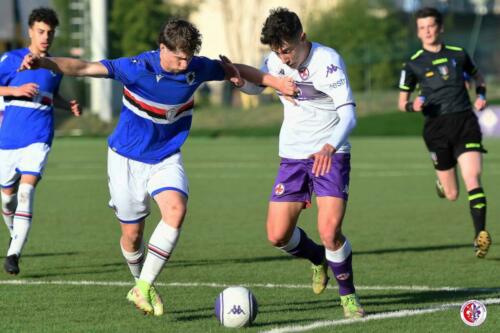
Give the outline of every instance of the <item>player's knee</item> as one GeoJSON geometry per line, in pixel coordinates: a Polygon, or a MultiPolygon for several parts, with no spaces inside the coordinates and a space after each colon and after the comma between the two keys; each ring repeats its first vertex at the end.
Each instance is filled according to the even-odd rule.
{"type": "Polygon", "coordinates": [[[283,247],[287,245],[289,241],[285,234],[282,234],[274,232],[268,232],[268,240],[272,246],[277,247],[283,247]]]}
{"type": "Polygon", "coordinates": [[[165,208],[161,210],[162,212],[162,219],[165,221],[182,221],[184,218],[187,211],[187,209],[186,205],[180,202],[177,203],[167,204],[165,208]]]}
{"type": "Polygon", "coordinates": [[[33,185],[25,183],[21,183],[19,186],[17,195],[18,207],[20,209],[27,212],[31,212],[33,207],[34,192],[35,188],[33,185]]]}
{"type": "Polygon", "coordinates": [[[1,192],[1,194],[2,210],[8,212],[13,212],[16,210],[17,202],[17,197],[16,193],[12,194],[7,194],[3,192],[1,192]]]}
{"type": "Polygon", "coordinates": [[[137,229],[138,230],[127,230],[122,232],[122,239],[121,241],[124,247],[131,249],[138,250],[140,247],[142,243],[143,234],[141,230],[137,229]]]}
{"type": "Polygon", "coordinates": [[[337,244],[341,243],[343,239],[340,224],[336,224],[335,227],[329,227],[325,226],[319,229],[319,232],[320,238],[323,244],[326,248],[334,248],[336,243],[337,244]]]}

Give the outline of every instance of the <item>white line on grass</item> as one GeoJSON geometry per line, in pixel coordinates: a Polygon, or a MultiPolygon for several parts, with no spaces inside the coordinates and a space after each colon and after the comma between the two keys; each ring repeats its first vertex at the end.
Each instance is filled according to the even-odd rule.
{"type": "MultiPolygon", "coordinates": [[[[358,319],[345,319],[325,321],[317,321],[307,325],[295,325],[280,327],[265,331],[261,331],[261,333],[280,333],[303,332],[319,328],[326,327],[345,325],[383,319],[408,317],[443,311],[456,307],[460,307],[464,303],[446,303],[448,304],[443,304],[433,307],[411,310],[403,310],[391,312],[386,312],[368,315],[366,317],[358,319]]],[[[500,304],[500,298],[491,298],[480,301],[485,305],[492,304],[500,304]]]]}
{"type": "MultiPolygon", "coordinates": [[[[81,280],[0,280],[0,285],[69,285],[92,286],[133,286],[133,281],[103,281],[81,280]]],[[[393,291],[397,290],[406,291],[437,291],[460,292],[500,292],[500,288],[467,288],[443,286],[444,287],[416,286],[355,286],[359,290],[372,290],[393,291]]],[[[228,284],[224,283],[196,282],[191,283],[187,282],[174,282],[168,283],[160,282],[156,282],[155,285],[161,287],[196,287],[225,288],[239,283],[228,284]]],[[[312,287],[307,284],[287,284],[253,283],[241,283],[240,285],[251,288],[286,289],[309,289],[312,287]]],[[[329,289],[338,289],[334,286],[328,286],[329,289]]]]}

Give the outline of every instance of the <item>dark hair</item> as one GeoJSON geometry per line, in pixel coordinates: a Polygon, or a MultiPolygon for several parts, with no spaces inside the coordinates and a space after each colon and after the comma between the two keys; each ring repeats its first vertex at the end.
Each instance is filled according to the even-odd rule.
{"type": "Polygon", "coordinates": [[[439,27],[441,27],[443,23],[443,16],[437,9],[430,7],[424,7],[417,11],[415,17],[416,15],[416,19],[431,17],[434,17],[436,22],[439,27]]]}
{"type": "Polygon", "coordinates": [[[57,27],[59,25],[59,21],[56,13],[53,9],[45,7],[40,7],[35,9],[31,12],[29,17],[28,22],[29,27],[32,27],[35,22],[41,22],[45,23],[53,28],[57,27]]]}
{"type": "Polygon", "coordinates": [[[170,51],[181,51],[191,55],[197,54],[200,50],[202,41],[201,40],[202,37],[198,29],[192,24],[184,20],[178,19],[173,19],[166,22],[161,29],[158,39],[158,44],[164,44],[170,51]]]}
{"type": "Polygon", "coordinates": [[[274,47],[281,47],[284,42],[290,42],[298,39],[303,31],[302,25],[298,16],[294,13],[285,8],[279,7],[278,8],[272,9],[263,26],[260,39],[261,43],[274,47]]]}

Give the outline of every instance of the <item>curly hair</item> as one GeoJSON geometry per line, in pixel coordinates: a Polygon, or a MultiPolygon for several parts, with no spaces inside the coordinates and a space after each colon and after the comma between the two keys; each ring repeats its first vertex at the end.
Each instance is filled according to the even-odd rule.
{"type": "Polygon", "coordinates": [[[181,51],[191,55],[197,54],[200,51],[202,42],[202,36],[197,28],[193,24],[181,19],[173,19],[166,22],[161,29],[158,39],[158,44],[164,44],[169,50],[176,51],[181,51]]]}
{"type": "Polygon", "coordinates": [[[443,22],[443,16],[437,9],[430,7],[424,7],[417,11],[415,15],[416,19],[416,20],[421,18],[434,17],[435,19],[436,24],[440,27],[442,26],[443,22]]]}
{"type": "Polygon", "coordinates": [[[299,18],[295,13],[285,8],[279,7],[278,8],[272,9],[262,28],[260,40],[262,44],[268,45],[272,47],[281,47],[284,42],[290,42],[298,39],[303,31],[303,28],[299,18]]]}
{"type": "Polygon", "coordinates": [[[32,27],[35,22],[41,22],[45,23],[53,28],[57,27],[59,25],[59,21],[56,13],[53,9],[45,7],[40,7],[35,9],[31,12],[29,17],[28,22],[29,27],[32,27]]]}

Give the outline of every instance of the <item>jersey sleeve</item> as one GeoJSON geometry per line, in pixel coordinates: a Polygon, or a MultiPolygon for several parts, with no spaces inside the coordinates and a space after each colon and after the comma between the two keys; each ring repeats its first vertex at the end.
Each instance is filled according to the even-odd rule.
{"type": "Polygon", "coordinates": [[[332,54],[325,58],[325,59],[317,70],[319,71],[319,77],[320,79],[318,84],[315,83],[316,88],[329,96],[333,99],[335,106],[335,110],[345,105],[351,104],[354,105],[354,100],[349,81],[347,76],[345,64],[340,56],[336,54],[332,54]]]}
{"type": "Polygon", "coordinates": [[[402,68],[400,76],[399,87],[400,91],[410,92],[414,91],[415,88],[417,84],[417,78],[411,67],[409,63],[405,63],[402,68]]]}
{"type": "Polygon", "coordinates": [[[136,58],[125,58],[127,57],[110,60],[108,59],[101,60],[100,63],[106,67],[108,71],[108,78],[110,78],[119,81],[125,85],[131,84],[135,81],[137,70],[140,65],[140,59],[136,58]]]}
{"type": "Polygon", "coordinates": [[[8,53],[4,53],[0,58],[0,86],[8,86],[10,82],[13,78],[15,75],[17,68],[15,68],[15,65],[12,60],[13,60],[13,56],[8,53]]]}
{"type": "Polygon", "coordinates": [[[477,73],[478,69],[474,62],[468,54],[468,53],[464,51],[464,66],[463,68],[465,72],[471,76],[473,76],[477,73]]]}
{"type": "Polygon", "coordinates": [[[202,77],[202,81],[220,81],[224,80],[225,76],[225,71],[219,60],[214,60],[204,57],[200,57],[202,64],[202,72],[201,70],[202,77]]]}

